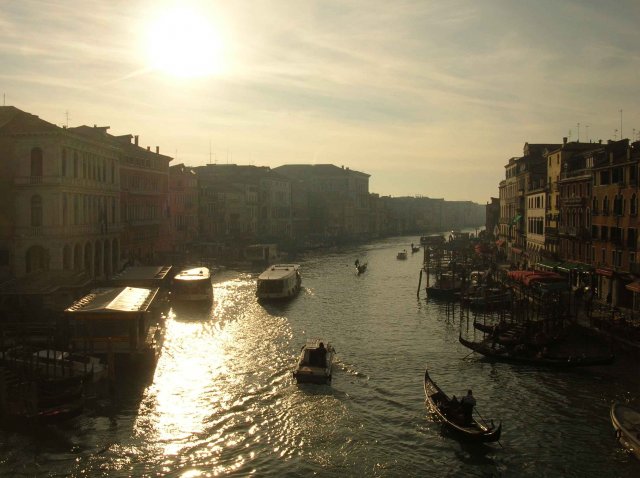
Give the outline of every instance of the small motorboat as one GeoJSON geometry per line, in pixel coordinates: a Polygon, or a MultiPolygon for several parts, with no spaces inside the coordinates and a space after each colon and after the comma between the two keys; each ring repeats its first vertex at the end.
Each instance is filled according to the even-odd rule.
{"type": "Polygon", "coordinates": [[[640,412],[628,406],[617,403],[613,403],[610,410],[610,415],[612,423],[616,431],[616,436],[621,443],[632,452],[638,458],[640,458],[640,412]]]}
{"type": "Polygon", "coordinates": [[[400,260],[406,260],[407,258],[407,252],[408,251],[404,250],[397,253],[397,259],[400,260]]]}
{"type": "Polygon", "coordinates": [[[331,382],[332,374],[332,363],[335,352],[334,348],[328,343],[316,338],[317,339],[308,339],[301,351],[296,369],[293,373],[293,377],[296,379],[297,383],[307,383],[326,384],[331,382]]]}

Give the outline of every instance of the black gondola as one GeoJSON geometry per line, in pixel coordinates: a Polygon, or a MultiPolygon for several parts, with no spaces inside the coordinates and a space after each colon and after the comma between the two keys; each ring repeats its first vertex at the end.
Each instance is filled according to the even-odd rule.
{"type": "Polygon", "coordinates": [[[357,265],[356,266],[356,274],[358,275],[362,274],[366,271],[367,267],[367,263],[361,263],[357,265]]]}
{"type": "Polygon", "coordinates": [[[470,424],[463,424],[458,416],[456,407],[451,403],[451,399],[440,389],[430,377],[426,368],[424,379],[424,387],[426,398],[434,412],[439,416],[445,426],[457,437],[463,440],[484,443],[495,442],[500,439],[502,423],[495,427],[492,422],[490,426],[481,423],[474,419],[470,424]]]}
{"type": "Polygon", "coordinates": [[[493,347],[490,341],[476,342],[469,341],[465,339],[460,335],[459,340],[461,344],[491,360],[503,362],[530,365],[553,366],[553,367],[566,368],[602,365],[610,365],[615,359],[615,355],[593,356],[580,355],[572,356],[538,355],[538,353],[533,354],[529,353],[525,350],[517,352],[515,347],[505,347],[499,346],[493,347]]]}

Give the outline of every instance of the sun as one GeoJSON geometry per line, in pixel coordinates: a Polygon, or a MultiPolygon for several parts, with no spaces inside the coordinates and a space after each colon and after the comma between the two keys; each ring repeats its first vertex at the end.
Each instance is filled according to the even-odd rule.
{"type": "Polygon", "coordinates": [[[147,60],[151,68],[172,76],[184,78],[192,78],[221,74],[225,67],[225,62],[222,36],[219,30],[215,29],[212,20],[201,12],[183,8],[177,8],[163,12],[148,26],[146,42],[147,60]]]}

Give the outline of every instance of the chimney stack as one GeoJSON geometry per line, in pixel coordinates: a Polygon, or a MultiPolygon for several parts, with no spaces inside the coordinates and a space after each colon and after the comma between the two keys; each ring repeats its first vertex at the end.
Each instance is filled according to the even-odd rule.
{"type": "Polygon", "coordinates": [[[563,137],[563,145],[566,145],[568,140],[568,139],[567,137],[563,137]]]}
{"type": "Polygon", "coordinates": [[[156,146],[156,154],[159,154],[159,146],[156,146]]]}
{"type": "Polygon", "coordinates": [[[138,143],[139,137],[140,136],[136,135],[134,137],[134,143],[137,147],[138,145],[138,143]]]}
{"type": "Polygon", "coordinates": [[[150,151],[150,146],[148,146],[146,147],[147,151],[150,151]]]}

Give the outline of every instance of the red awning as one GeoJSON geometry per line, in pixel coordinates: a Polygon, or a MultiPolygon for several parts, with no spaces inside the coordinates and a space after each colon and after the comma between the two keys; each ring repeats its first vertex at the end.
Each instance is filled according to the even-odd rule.
{"type": "Polygon", "coordinates": [[[505,240],[497,240],[496,243],[497,246],[500,247],[504,246],[505,242],[505,240]]]}
{"type": "Polygon", "coordinates": [[[640,280],[636,280],[636,281],[630,283],[625,286],[627,290],[629,290],[635,293],[640,293],[640,280]]]}
{"type": "Polygon", "coordinates": [[[512,247],[511,250],[513,253],[518,254],[522,254],[522,250],[520,248],[512,247]]]}
{"type": "Polygon", "coordinates": [[[612,277],[613,275],[613,270],[610,269],[598,268],[595,270],[596,274],[608,277],[612,277]]]}

